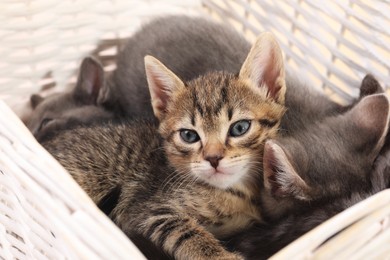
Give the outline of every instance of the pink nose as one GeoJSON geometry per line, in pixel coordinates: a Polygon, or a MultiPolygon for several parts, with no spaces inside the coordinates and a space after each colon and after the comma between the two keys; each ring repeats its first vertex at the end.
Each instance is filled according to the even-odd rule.
{"type": "Polygon", "coordinates": [[[218,167],[219,161],[224,157],[220,156],[209,156],[205,157],[205,160],[209,161],[212,167],[216,169],[218,167]]]}

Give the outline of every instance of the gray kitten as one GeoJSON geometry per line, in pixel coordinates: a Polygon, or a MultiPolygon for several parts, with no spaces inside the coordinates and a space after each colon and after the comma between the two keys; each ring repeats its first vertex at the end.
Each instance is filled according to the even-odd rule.
{"type": "Polygon", "coordinates": [[[30,100],[33,111],[29,119],[27,120],[26,125],[38,141],[48,135],[53,133],[58,130],[82,124],[85,125],[90,125],[97,122],[115,119],[117,116],[111,111],[103,109],[97,105],[97,100],[100,90],[104,83],[104,74],[103,69],[99,62],[89,57],[84,59],[81,65],[80,70],[75,88],[71,92],[52,94],[51,96],[44,98],[39,95],[32,95],[30,100]]]}
{"type": "Polygon", "coordinates": [[[369,189],[368,181],[370,169],[384,144],[388,130],[389,116],[389,106],[387,97],[381,93],[363,98],[355,107],[343,114],[327,117],[311,124],[289,136],[280,137],[266,142],[263,157],[264,184],[265,188],[261,197],[263,206],[266,210],[269,219],[275,220],[287,214],[289,209],[294,210],[300,207],[305,207],[313,202],[347,195],[353,192],[369,189]]]}
{"type": "MultiPolygon", "coordinates": [[[[288,187],[275,177],[270,191],[276,198],[271,203],[275,203],[272,210],[269,223],[260,223],[225,240],[225,245],[232,250],[239,251],[248,259],[267,259],[281,249],[315,227],[344,210],[378,192],[385,189],[390,188],[390,150],[388,146],[383,147],[378,157],[374,158],[380,149],[372,142],[378,138],[378,133],[369,134],[356,128],[355,133],[344,131],[348,130],[350,122],[345,125],[343,117],[349,117],[356,112],[352,112],[325,123],[333,126],[325,128],[336,130],[330,132],[326,130],[322,133],[316,134],[322,141],[313,143],[313,138],[307,143],[307,136],[300,135],[302,147],[307,148],[307,153],[293,148],[296,144],[287,145],[290,140],[282,140],[284,150],[288,146],[289,159],[282,164],[295,163],[294,168],[298,169],[294,174],[300,173],[298,177],[291,175],[287,178],[297,178],[306,181],[298,183],[290,182],[288,187]],[[325,152],[320,154],[313,152],[312,144],[317,144],[313,151],[330,149],[327,157],[325,152]],[[292,202],[290,210],[277,208],[282,202],[285,206],[292,202]],[[301,184],[306,185],[308,190],[303,191],[301,184]],[[274,214],[284,216],[276,218],[274,214]],[[310,160],[303,163],[305,158],[310,160]],[[313,164],[314,159],[319,161],[313,164]]],[[[388,113],[388,108],[383,95],[366,98],[356,109],[371,110],[369,114],[354,119],[366,123],[364,117],[368,117],[383,113],[388,113]]],[[[372,125],[373,131],[378,126],[378,132],[383,126],[383,120],[380,125],[372,125]]],[[[285,175],[290,174],[282,171],[276,174],[285,175]]],[[[369,76],[368,81],[375,82],[369,76]]],[[[361,90],[362,95],[368,94],[361,90]]],[[[268,204],[268,209],[272,208],[268,204]]]]}

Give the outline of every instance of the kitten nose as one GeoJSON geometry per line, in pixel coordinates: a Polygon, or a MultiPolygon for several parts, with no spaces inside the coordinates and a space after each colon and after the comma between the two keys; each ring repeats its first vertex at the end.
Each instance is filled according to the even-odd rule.
{"type": "Polygon", "coordinates": [[[205,157],[205,160],[209,161],[212,167],[216,169],[218,167],[219,161],[224,157],[220,156],[216,155],[218,156],[209,156],[205,157]]]}

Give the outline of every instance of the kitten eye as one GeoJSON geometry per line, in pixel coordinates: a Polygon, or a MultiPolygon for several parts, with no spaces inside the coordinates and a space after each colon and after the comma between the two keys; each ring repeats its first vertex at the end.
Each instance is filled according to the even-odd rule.
{"type": "Polygon", "coordinates": [[[181,131],[180,129],[180,136],[184,142],[190,143],[194,143],[200,140],[200,138],[196,131],[186,129],[182,129],[181,131]]]}
{"type": "Polygon", "coordinates": [[[41,122],[39,129],[40,130],[45,127],[48,123],[52,121],[54,119],[48,118],[44,118],[41,122]]]}
{"type": "Polygon", "coordinates": [[[229,135],[233,137],[236,137],[241,136],[246,133],[249,129],[251,124],[251,121],[247,120],[241,120],[232,124],[229,131],[229,135]]]}

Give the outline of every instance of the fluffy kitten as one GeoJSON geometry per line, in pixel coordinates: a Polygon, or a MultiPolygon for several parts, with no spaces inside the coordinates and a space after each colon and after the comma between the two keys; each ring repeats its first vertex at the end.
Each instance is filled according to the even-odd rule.
{"type": "Polygon", "coordinates": [[[248,55],[238,75],[222,72],[210,73],[185,83],[157,60],[149,56],[145,58],[146,73],[151,94],[153,111],[160,123],[158,133],[155,126],[144,122],[133,122],[129,124],[110,124],[66,131],[43,143],[44,147],[66,168],[90,197],[106,211],[116,224],[129,236],[138,233],[162,248],[168,254],[178,259],[237,259],[242,257],[225,250],[214,237],[222,238],[249,225],[255,220],[261,220],[261,214],[258,210],[255,198],[259,196],[258,182],[262,178],[257,159],[262,157],[264,140],[275,137],[283,113],[285,89],[283,61],[280,48],[270,33],[264,33],[258,39],[248,55]],[[107,210],[106,200],[113,201],[117,201],[107,210]]]}
{"type": "Polygon", "coordinates": [[[310,131],[304,129],[289,136],[280,137],[266,142],[264,150],[263,165],[265,188],[262,197],[262,202],[269,219],[276,219],[286,214],[289,209],[296,209],[318,201],[322,201],[369,188],[368,174],[385,141],[388,130],[389,114],[389,106],[387,97],[382,94],[377,94],[362,99],[355,107],[343,114],[324,118],[307,126],[310,131]],[[307,134],[313,132],[317,134],[307,134]]]}

